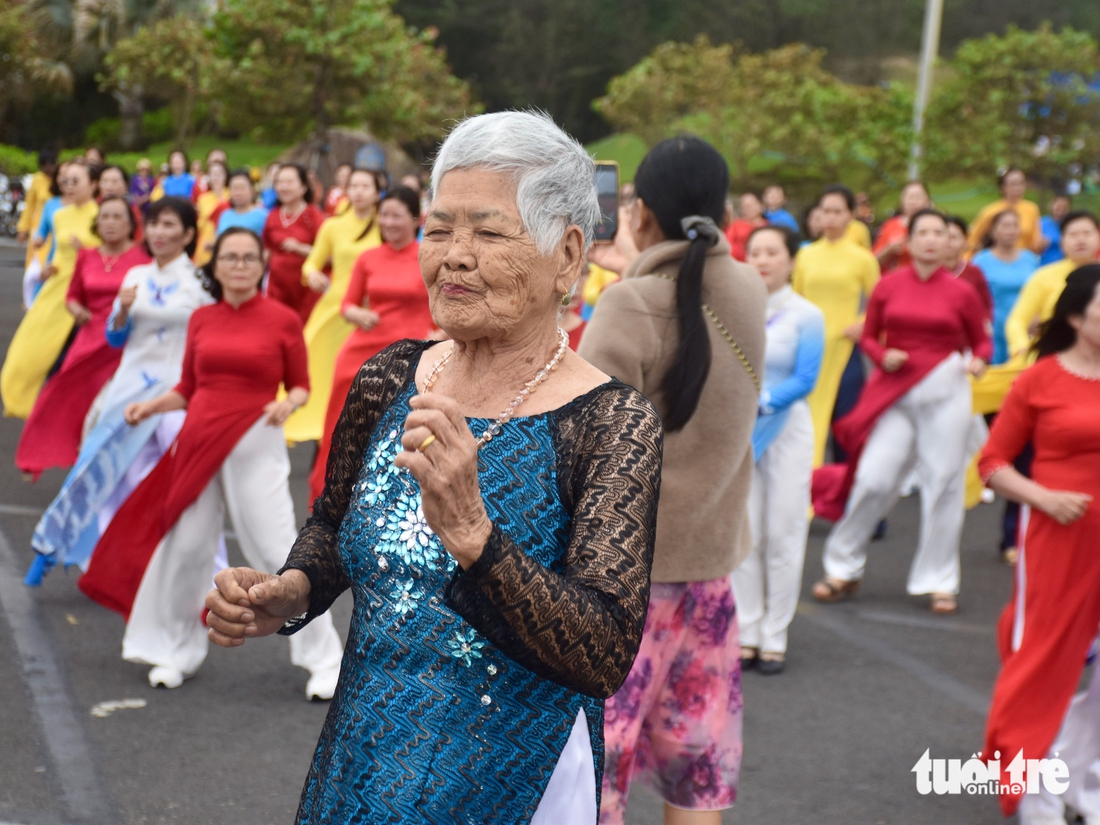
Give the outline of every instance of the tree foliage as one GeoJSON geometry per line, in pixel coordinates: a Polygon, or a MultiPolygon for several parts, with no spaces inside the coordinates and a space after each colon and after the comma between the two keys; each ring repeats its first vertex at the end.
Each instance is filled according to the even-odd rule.
{"type": "MultiPolygon", "coordinates": [[[[608,125],[588,107],[591,100],[603,94],[609,79],[628,70],[662,42],[690,42],[703,33],[714,43],[743,42],[746,49],[761,52],[798,42],[828,50],[824,66],[845,81],[872,86],[894,75],[898,57],[911,64],[920,47],[925,0],[610,0],[397,0],[395,10],[415,26],[437,26],[457,76],[467,80],[490,109],[527,105],[546,107],[570,132],[586,142],[606,135],[608,125]]],[[[1004,30],[1010,22],[1032,30],[1046,19],[1058,26],[1070,25],[1100,37],[1100,4],[1093,0],[948,0],[945,11],[942,43],[945,54],[966,39],[1004,30]]]]}
{"type": "Polygon", "coordinates": [[[5,119],[10,109],[28,105],[37,91],[67,91],[71,89],[72,75],[65,63],[49,59],[47,45],[36,35],[29,10],[17,0],[0,0],[0,121],[5,119]]]}
{"type": "Polygon", "coordinates": [[[1031,33],[1010,26],[1004,37],[991,35],[962,43],[950,64],[952,77],[937,89],[928,113],[927,172],[938,177],[980,174],[988,177],[1013,163],[1040,177],[1058,177],[1070,164],[1095,158],[1100,150],[1100,94],[1087,84],[1100,78],[1097,43],[1089,34],[1068,28],[1055,32],[1048,24],[1031,33]]]}
{"type": "Polygon", "coordinates": [[[139,89],[144,93],[169,101],[178,145],[185,145],[190,131],[196,103],[214,93],[217,80],[229,71],[229,62],[215,53],[214,44],[201,23],[190,17],[180,15],[140,28],[135,34],[117,42],[105,61],[105,75],[101,78],[105,88],[130,90],[139,89]]]}
{"type": "Polygon", "coordinates": [[[894,186],[904,173],[909,139],[908,96],[897,88],[863,87],[844,83],[821,67],[824,52],[798,43],[756,55],[727,44],[714,46],[702,35],[692,44],[664,43],[631,70],[610,81],[607,94],[593,105],[618,130],[635,132],[651,143],[687,130],[709,140],[729,161],[734,185],[751,188],[779,176],[796,188],[810,189],[840,178],[873,192],[894,186]]]}
{"type": "Polygon", "coordinates": [[[301,138],[337,124],[366,124],[379,137],[404,141],[441,135],[445,121],[473,110],[467,85],[452,75],[441,51],[434,46],[436,32],[411,30],[391,9],[392,0],[225,0],[213,18],[213,35],[217,54],[229,62],[230,69],[220,77],[217,93],[226,125],[262,137],[285,139],[301,138]]]}

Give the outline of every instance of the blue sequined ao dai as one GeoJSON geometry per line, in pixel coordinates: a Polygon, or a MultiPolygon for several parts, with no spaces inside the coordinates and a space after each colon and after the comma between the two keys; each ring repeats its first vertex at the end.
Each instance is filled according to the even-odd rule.
{"type": "MultiPolygon", "coordinates": [[[[412,475],[393,466],[414,386],[411,382],[383,415],[364,453],[363,465],[339,537],[340,556],[353,584],[354,609],[341,680],[304,792],[298,820],[303,823],[526,823],[534,813],[581,708],[587,717],[598,774],[602,753],[602,702],[543,679],[508,658],[444,604],[443,593],[457,566],[424,520],[418,486],[412,475]]],[[[479,480],[490,520],[543,566],[559,570],[568,540],[570,522],[558,492],[554,443],[550,415],[515,418],[481,451],[479,480]]],[[[470,420],[471,430],[479,435],[489,421],[470,420]]]]}

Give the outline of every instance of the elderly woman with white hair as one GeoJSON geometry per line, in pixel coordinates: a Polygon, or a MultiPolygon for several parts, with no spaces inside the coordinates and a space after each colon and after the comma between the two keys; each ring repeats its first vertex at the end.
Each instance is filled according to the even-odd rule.
{"type": "Polygon", "coordinates": [[[207,600],[211,640],[228,647],[274,632],[293,633],[350,588],[354,596],[353,616],[340,679],[304,789],[296,822],[596,823],[603,762],[603,703],[628,675],[643,632],[654,543],[663,436],[659,414],[639,392],[601,373],[570,351],[557,322],[583,267],[598,216],[593,163],[581,147],[541,114],[510,112],[471,117],[450,133],[435,163],[420,260],[435,323],[453,339],[442,343],[403,341],[367,361],[356,378],[334,433],[324,489],[280,574],[270,576],[243,567],[221,571],[207,600]]]}

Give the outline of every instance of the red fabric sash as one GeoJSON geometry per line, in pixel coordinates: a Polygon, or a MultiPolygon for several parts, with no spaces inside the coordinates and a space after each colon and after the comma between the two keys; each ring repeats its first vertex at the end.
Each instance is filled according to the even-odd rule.
{"type": "Polygon", "coordinates": [[[92,555],[88,570],[78,581],[79,588],[91,599],[128,619],[145,571],[157,546],[189,506],[197,500],[239,441],[261,414],[255,410],[225,412],[211,415],[209,410],[196,410],[193,403],[177,439],[155,467],[123,504],[100,539],[92,555]]]}
{"type": "Polygon", "coordinates": [[[876,368],[862,390],[856,406],[846,415],[834,423],[833,431],[836,442],[849,454],[848,462],[825,465],[814,471],[812,481],[812,504],[816,516],[836,522],[843,516],[856,473],[863,448],[880,417],[942,362],[950,354],[910,352],[908,360],[896,372],[888,373],[876,368]]]}

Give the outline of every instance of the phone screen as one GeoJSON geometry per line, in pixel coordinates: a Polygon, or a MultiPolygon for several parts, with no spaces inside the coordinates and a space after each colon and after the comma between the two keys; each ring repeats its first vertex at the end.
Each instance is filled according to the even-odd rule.
{"type": "Polygon", "coordinates": [[[615,162],[596,162],[596,184],[598,200],[601,214],[601,219],[595,230],[595,242],[600,243],[609,243],[613,241],[617,231],[618,225],[619,191],[619,165],[615,162]]]}

